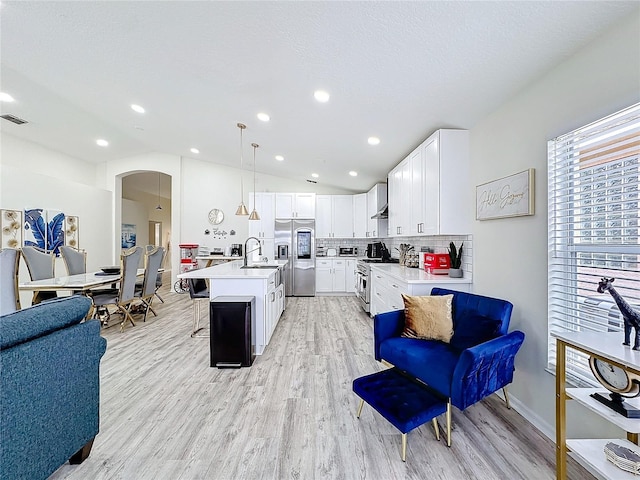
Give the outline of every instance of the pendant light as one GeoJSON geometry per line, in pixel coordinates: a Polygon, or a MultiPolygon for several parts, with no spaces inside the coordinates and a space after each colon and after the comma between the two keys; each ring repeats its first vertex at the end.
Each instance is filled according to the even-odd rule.
{"type": "Polygon", "coordinates": [[[245,128],[246,130],[246,125],[238,122],[237,126],[240,130],[240,147],[241,153],[240,157],[241,163],[241,169],[240,173],[241,179],[241,201],[239,206],[236,212],[236,215],[242,215],[240,216],[248,215],[249,213],[244,203],[243,184],[243,155],[242,144],[243,146],[242,137],[242,133],[245,128]]]}
{"type": "Polygon", "coordinates": [[[253,209],[249,217],[249,220],[260,220],[260,216],[256,210],[256,167],[256,149],[260,146],[257,144],[252,142],[251,146],[253,147],[253,175],[254,179],[253,192],[253,209]]]}
{"type": "Polygon", "coordinates": [[[158,203],[156,207],[154,208],[157,210],[162,210],[162,207],[160,201],[160,180],[161,182],[160,172],[158,172],[158,196],[158,203]]]}

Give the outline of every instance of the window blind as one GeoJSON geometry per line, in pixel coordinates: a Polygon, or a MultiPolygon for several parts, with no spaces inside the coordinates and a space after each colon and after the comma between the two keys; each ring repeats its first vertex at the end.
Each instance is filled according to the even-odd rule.
{"type": "MultiPolygon", "coordinates": [[[[610,293],[599,294],[596,290],[601,277],[615,278],[613,285],[617,292],[640,312],[640,103],[557,138],[548,142],[548,331],[623,332],[623,319],[610,293]]],[[[585,356],[570,349],[567,353],[567,375],[577,384],[596,385],[585,356]]],[[[549,369],[556,370],[556,340],[549,333],[548,344],[549,369]]]]}

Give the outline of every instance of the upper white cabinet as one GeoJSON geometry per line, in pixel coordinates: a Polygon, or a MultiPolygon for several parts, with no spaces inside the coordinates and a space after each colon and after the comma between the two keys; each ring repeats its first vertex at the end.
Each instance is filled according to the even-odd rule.
{"type": "Polygon", "coordinates": [[[436,132],[424,142],[424,154],[426,173],[426,186],[422,200],[427,212],[422,234],[470,234],[471,228],[472,214],[475,210],[473,200],[470,178],[469,132],[465,130],[443,130],[436,132]]]}
{"type": "Polygon", "coordinates": [[[354,234],[353,225],[353,195],[316,195],[316,237],[323,238],[352,238],[354,234]]]}
{"type": "Polygon", "coordinates": [[[353,195],[353,214],[354,236],[356,238],[366,238],[367,236],[368,219],[367,214],[367,193],[353,195]]]}
{"type": "Polygon", "coordinates": [[[276,218],[315,218],[316,204],[316,193],[275,193],[275,210],[276,218]]]}
{"type": "Polygon", "coordinates": [[[371,218],[387,205],[387,184],[383,183],[380,183],[375,185],[367,194],[367,226],[366,237],[371,238],[375,238],[386,237],[388,228],[387,219],[377,218],[371,218]]]}
{"type": "MultiPolygon", "coordinates": [[[[249,236],[253,236],[259,238],[274,238],[275,216],[275,193],[255,192],[255,208],[260,217],[260,220],[248,220],[248,228],[249,236]]],[[[254,207],[254,194],[250,191],[249,198],[250,212],[254,207]]]]}
{"type": "Polygon", "coordinates": [[[394,236],[409,235],[410,229],[410,211],[411,205],[409,192],[411,188],[411,170],[410,157],[407,157],[390,172],[388,176],[389,194],[389,235],[394,236]]]}
{"type": "Polygon", "coordinates": [[[452,234],[470,234],[470,213],[473,209],[469,171],[469,133],[465,130],[448,130],[442,129],[437,131],[427,139],[395,168],[390,173],[388,178],[390,194],[389,203],[389,233],[393,236],[406,236],[452,234]]]}

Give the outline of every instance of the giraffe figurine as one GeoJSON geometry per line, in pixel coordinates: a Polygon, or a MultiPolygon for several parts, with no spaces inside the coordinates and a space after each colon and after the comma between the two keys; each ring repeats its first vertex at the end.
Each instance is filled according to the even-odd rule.
{"type": "Polygon", "coordinates": [[[617,292],[612,285],[615,279],[603,277],[599,283],[597,290],[600,294],[606,291],[610,293],[617,305],[623,317],[624,323],[624,340],[623,345],[630,345],[630,337],[632,326],[635,330],[635,340],[633,350],[640,350],[640,314],[631,307],[617,292]]]}

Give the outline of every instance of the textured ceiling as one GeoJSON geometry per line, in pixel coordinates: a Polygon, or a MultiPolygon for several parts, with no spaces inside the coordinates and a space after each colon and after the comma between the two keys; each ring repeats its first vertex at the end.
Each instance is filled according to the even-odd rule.
{"type": "Polygon", "coordinates": [[[302,180],[317,172],[319,182],[352,191],[366,191],[437,127],[469,128],[519,91],[627,15],[640,15],[639,2],[340,2],[220,2],[154,1],[28,2],[4,0],[0,8],[1,90],[13,95],[17,102],[0,105],[3,113],[11,113],[31,122],[20,127],[3,120],[0,126],[5,131],[75,157],[97,163],[155,150],[239,167],[239,135],[236,122],[247,123],[244,142],[246,167],[252,167],[250,142],[259,143],[256,171],[302,180]],[[327,104],[318,104],[313,98],[314,89],[326,89],[332,96],[327,104]],[[147,113],[141,116],[128,108],[132,102],[145,106],[147,113]],[[381,138],[381,144],[373,148],[365,140],[373,134],[381,138]],[[259,111],[267,112],[272,120],[265,124],[255,118],[259,111]],[[95,146],[97,137],[110,140],[108,149],[95,146]],[[285,156],[285,162],[275,162],[276,153],[285,156]],[[189,147],[198,147],[200,155],[189,153],[189,147]],[[348,177],[348,170],[359,171],[358,177],[348,177]]]}

